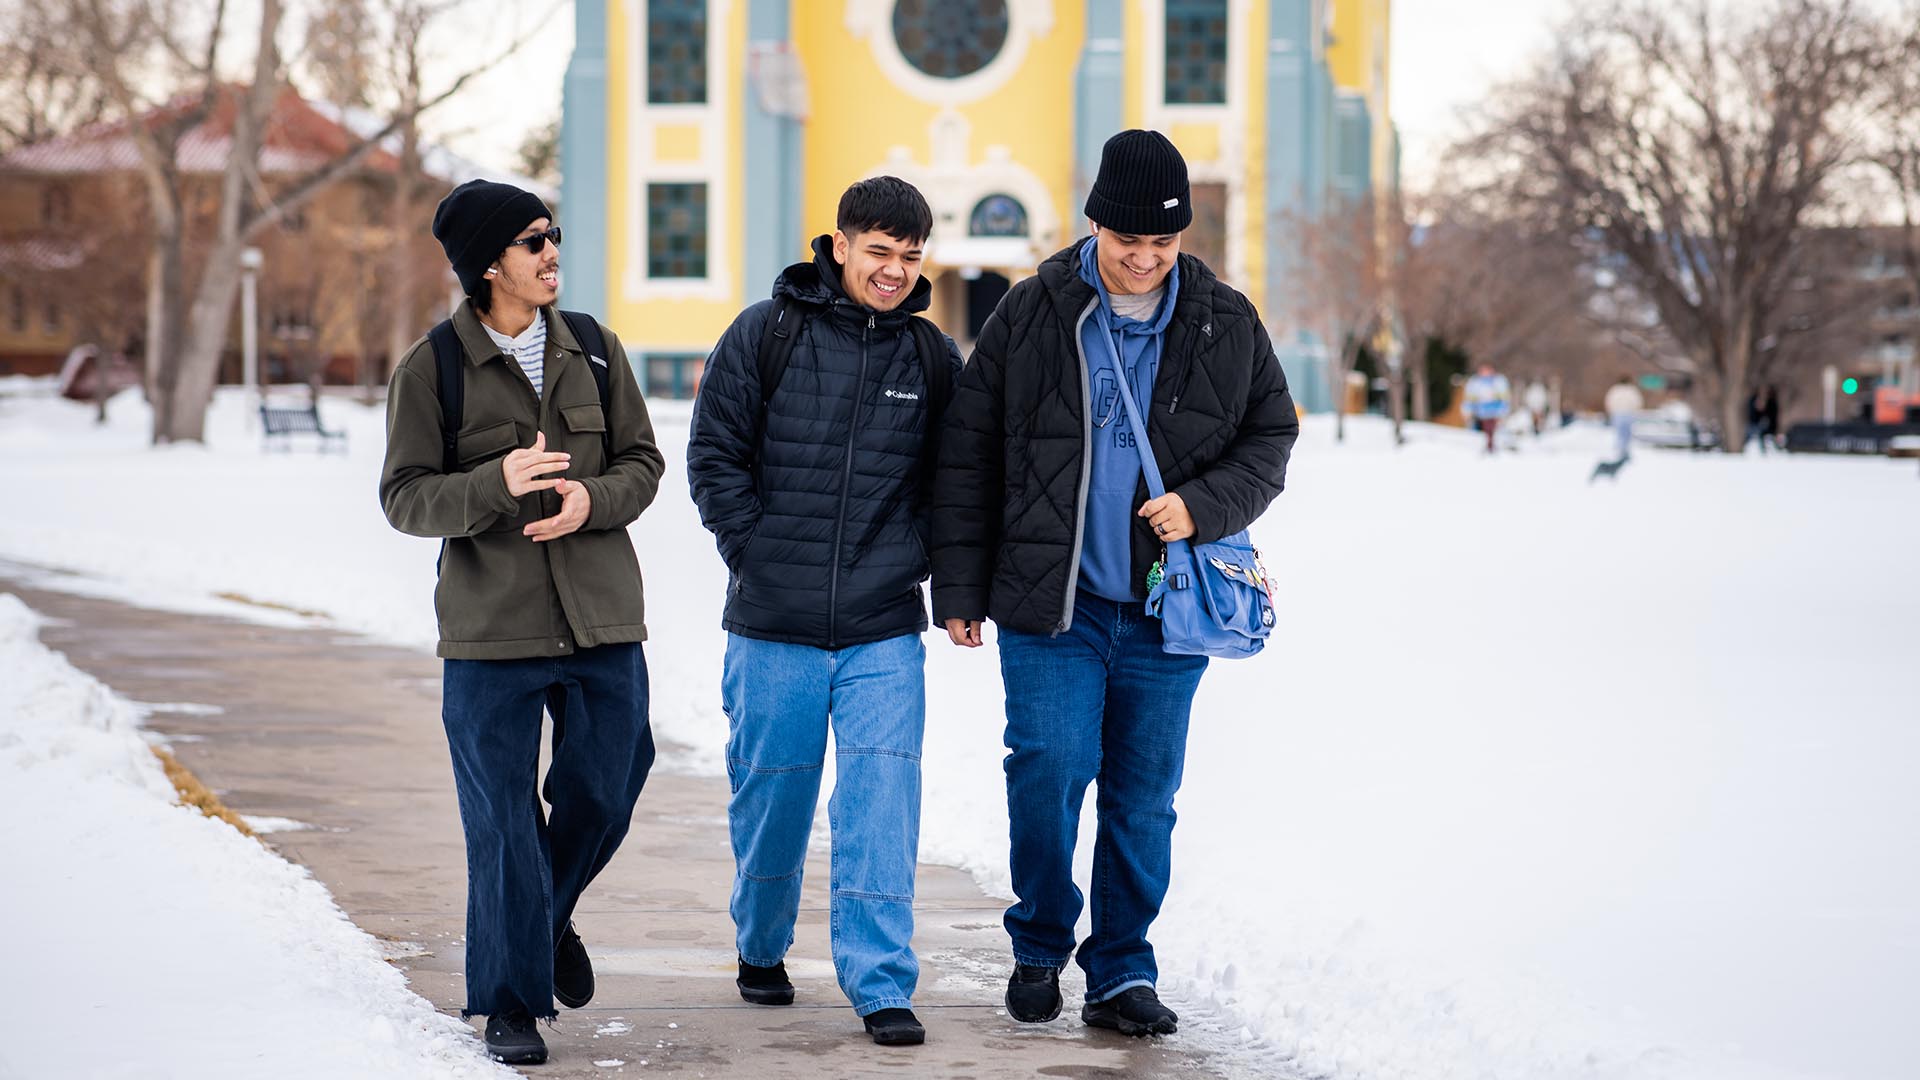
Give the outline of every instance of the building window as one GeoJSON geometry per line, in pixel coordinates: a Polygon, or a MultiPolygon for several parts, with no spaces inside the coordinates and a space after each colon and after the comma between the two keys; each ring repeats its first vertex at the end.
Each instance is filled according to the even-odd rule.
{"type": "Polygon", "coordinates": [[[892,17],[893,35],[901,53],[917,70],[938,78],[958,78],[974,74],[987,66],[1007,43],[1009,16],[1006,0],[897,0],[892,17]]]}
{"type": "Polygon", "coordinates": [[[58,300],[48,299],[42,312],[43,322],[43,330],[48,336],[56,335],[61,331],[63,322],[63,312],[58,300]]]}
{"type": "Polygon", "coordinates": [[[647,186],[648,242],[648,276],[652,278],[705,279],[707,274],[707,185],[703,183],[655,183],[647,186]]]}
{"type": "Polygon", "coordinates": [[[1227,224],[1226,217],[1228,197],[1227,184],[1219,182],[1195,182],[1190,185],[1193,219],[1181,242],[1182,251],[1198,258],[1223,280],[1228,277],[1227,258],[1227,224]]]}
{"type": "Polygon", "coordinates": [[[647,353],[644,358],[644,366],[641,372],[644,392],[647,396],[657,398],[690,399],[696,394],[706,358],[702,354],[672,353],[647,353]]]}
{"type": "Polygon", "coordinates": [[[646,4],[648,104],[704,104],[707,100],[707,6],[705,0],[651,0],[646,4]]]}
{"type": "Polygon", "coordinates": [[[1165,10],[1165,103],[1171,105],[1190,105],[1225,104],[1227,89],[1228,9],[1227,0],[1167,0],[1165,10]]]}
{"type": "Polygon", "coordinates": [[[988,237],[1026,237],[1028,233],[1028,217],[1023,205],[1013,197],[1003,194],[994,194],[981,199],[972,210],[969,229],[970,235],[988,237]]]}
{"type": "Polygon", "coordinates": [[[64,185],[53,184],[43,190],[42,224],[57,225],[67,223],[71,217],[71,194],[64,185]]]}

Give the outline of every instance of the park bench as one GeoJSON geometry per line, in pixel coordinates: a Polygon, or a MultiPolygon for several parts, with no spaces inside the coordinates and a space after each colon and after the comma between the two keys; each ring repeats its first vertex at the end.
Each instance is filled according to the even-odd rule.
{"type": "Polygon", "coordinates": [[[284,450],[291,450],[293,437],[297,435],[312,435],[316,437],[320,451],[324,452],[336,444],[345,452],[346,433],[325,428],[320,419],[316,403],[310,402],[302,406],[262,404],[259,409],[264,433],[263,448],[269,449],[277,446],[284,450]]]}

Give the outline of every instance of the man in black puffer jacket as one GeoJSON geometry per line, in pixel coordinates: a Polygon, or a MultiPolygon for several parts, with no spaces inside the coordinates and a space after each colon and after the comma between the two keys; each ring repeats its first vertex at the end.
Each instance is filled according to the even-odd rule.
{"type": "Polygon", "coordinates": [[[1185,162],[1168,139],[1137,129],[1109,139],[1086,208],[1095,235],[1051,257],[1007,294],[986,323],[946,416],[933,507],[933,612],[957,645],[978,647],[984,617],[995,620],[1007,698],[1006,759],[1015,903],[1005,916],[1016,963],[1006,999],[1010,1015],[1026,1023],[1052,1020],[1061,1009],[1057,972],[1076,952],[1074,929],[1083,898],[1071,879],[1073,853],[1085,787],[1099,781],[1091,934],[1076,950],[1088,984],[1083,1021],[1137,1035],[1170,1033],[1178,1019],[1156,996],[1157,965],[1146,935],[1168,887],[1170,840],[1192,699],[1207,659],[1164,653],[1159,622],[1143,611],[1149,572],[1166,540],[1214,541],[1248,527],[1280,492],[1299,422],[1282,371],[1253,305],[1178,245],[1192,215],[1185,162]],[[1150,500],[1119,389],[1123,378],[1139,402],[1167,494],[1150,500]]]}
{"type": "Polygon", "coordinates": [[[708,361],[694,413],[688,455],[691,492],[731,574],[723,622],[728,634],[722,701],[729,718],[730,826],[737,863],[731,910],[737,929],[741,996],[756,1004],[789,1005],[794,995],[782,959],[792,940],[829,721],[835,734],[837,781],[830,805],[833,826],[832,949],[842,987],[876,1043],[919,1044],[925,1034],[909,1007],[919,968],[909,946],[919,817],[926,611],[920,584],[927,576],[927,491],[937,413],[961,363],[951,340],[915,320],[932,292],[919,263],[933,217],[921,193],[902,180],[881,176],[852,185],[840,202],[836,233],[814,241],[815,260],[787,268],[775,286],[775,298],[750,307],[730,326],[708,361]],[[777,334],[789,337],[792,349],[774,385],[762,386],[762,351],[776,348],[777,334]]]}

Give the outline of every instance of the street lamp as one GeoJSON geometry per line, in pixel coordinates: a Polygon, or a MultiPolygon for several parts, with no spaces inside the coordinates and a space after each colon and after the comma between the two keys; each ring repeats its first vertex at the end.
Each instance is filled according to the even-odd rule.
{"type": "Polygon", "coordinates": [[[240,263],[243,270],[242,289],[242,326],[243,380],[247,393],[249,425],[257,422],[261,400],[258,372],[257,274],[264,262],[263,252],[255,247],[246,247],[240,254],[240,263]]]}

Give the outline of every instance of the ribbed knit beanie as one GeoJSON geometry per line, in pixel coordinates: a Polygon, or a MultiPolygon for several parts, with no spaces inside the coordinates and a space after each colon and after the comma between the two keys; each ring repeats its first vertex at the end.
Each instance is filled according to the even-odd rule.
{"type": "Polygon", "coordinates": [[[512,185],[477,179],[459,185],[437,205],[431,232],[440,243],[466,295],[475,295],[484,279],[484,272],[529,223],[543,217],[551,219],[552,213],[538,196],[512,185]]]}
{"type": "Polygon", "coordinates": [[[1166,136],[1153,130],[1130,129],[1118,133],[1105,142],[1098,172],[1084,208],[1088,218],[1101,227],[1128,234],[1144,236],[1170,235],[1184,231],[1193,219],[1187,165],[1178,150],[1166,136]]]}

